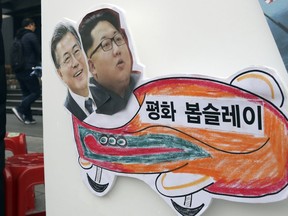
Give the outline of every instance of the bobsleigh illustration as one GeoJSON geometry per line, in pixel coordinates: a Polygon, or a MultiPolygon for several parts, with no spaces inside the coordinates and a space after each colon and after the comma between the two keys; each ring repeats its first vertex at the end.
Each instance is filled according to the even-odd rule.
{"type": "Polygon", "coordinates": [[[110,128],[96,127],[81,121],[72,116],[75,140],[79,156],[79,162],[83,168],[87,170],[87,186],[99,196],[106,194],[110,189],[117,175],[133,177],[146,181],[146,177],[153,179],[154,184],[150,184],[151,188],[162,196],[178,215],[191,216],[202,214],[208,206],[212,198],[218,198],[246,202],[269,202],[272,195],[273,201],[287,198],[288,170],[288,128],[286,95],[277,77],[268,68],[250,68],[235,75],[227,81],[197,76],[167,77],[149,81],[133,90],[139,106],[133,118],[129,120],[126,124],[116,128],[110,128]],[[97,181],[95,175],[101,176],[97,181]]]}

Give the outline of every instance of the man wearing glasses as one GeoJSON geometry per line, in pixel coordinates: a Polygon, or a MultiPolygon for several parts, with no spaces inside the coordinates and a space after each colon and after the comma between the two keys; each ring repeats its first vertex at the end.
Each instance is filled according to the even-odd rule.
{"type": "Polygon", "coordinates": [[[55,27],[51,42],[51,52],[52,58],[58,74],[63,81],[68,87],[68,94],[65,103],[65,107],[75,116],[80,120],[83,120],[89,115],[96,109],[95,97],[90,91],[88,87],[88,73],[86,60],[83,52],[81,46],[80,39],[76,31],[72,25],[65,22],[61,22],[55,27]]]}
{"type": "Polygon", "coordinates": [[[119,14],[110,9],[102,9],[89,13],[83,18],[79,26],[79,31],[82,41],[84,50],[88,60],[89,69],[94,78],[89,81],[94,85],[93,90],[97,96],[96,107],[97,105],[96,113],[111,115],[123,110],[127,104],[130,96],[140,76],[139,72],[132,72],[132,56],[128,44],[127,38],[124,31],[120,26],[119,14]]]}

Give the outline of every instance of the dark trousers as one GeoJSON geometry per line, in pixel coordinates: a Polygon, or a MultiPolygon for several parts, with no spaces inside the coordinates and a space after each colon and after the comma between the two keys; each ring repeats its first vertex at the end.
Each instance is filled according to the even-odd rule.
{"type": "Polygon", "coordinates": [[[20,74],[16,74],[22,93],[22,101],[18,107],[17,106],[17,110],[21,113],[25,115],[25,119],[31,120],[32,118],[31,104],[34,102],[40,97],[41,93],[41,89],[40,84],[38,78],[38,77],[34,76],[36,75],[30,76],[30,69],[29,71],[25,71],[25,72],[20,74]]]}

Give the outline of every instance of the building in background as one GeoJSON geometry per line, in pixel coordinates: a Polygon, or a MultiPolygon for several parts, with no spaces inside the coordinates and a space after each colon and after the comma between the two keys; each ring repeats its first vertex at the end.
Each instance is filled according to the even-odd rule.
{"type": "MultiPolygon", "coordinates": [[[[18,29],[21,28],[21,23],[23,19],[28,17],[32,18],[35,22],[36,26],[36,30],[35,32],[41,44],[41,0],[0,0],[0,2],[2,9],[2,15],[3,19],[2,28],[5,52],[5,69],[7,80],[7,100],[6,113],[12,113],[11,108],[15,106],[16,102],[17,104],[21,98],[21,94],[18,82],[15,78],[15,74],[12,72],[10,64],[10,51],[14,37],[18,29]]],[[[32,110],[33,114],[42,114],[42,97],[32,105],[32,110]]]]}
{"type": "Polygon", "coordinates": [[[40,42],[41,40],[41,0],[1,0],[2,9],[3,17],[3,32],[5,47],[6,55],[5,53],[6,59],[6,64],[9,65],[10,63],[10,48],[15,34],[17,30],[21,27],[21,23],[23,18],[29,17],[33,18],[37,26],[37,28],[35,32],[39,38],[40,42]]]}

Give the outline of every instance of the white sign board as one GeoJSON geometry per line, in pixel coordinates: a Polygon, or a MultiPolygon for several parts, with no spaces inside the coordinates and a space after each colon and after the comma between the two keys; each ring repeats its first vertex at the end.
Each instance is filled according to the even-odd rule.
{"type": "MultiPolygon", "coordinates": [[[[135,179],[128,175],[119,175],[111,191],[102,197],[93,196],[81,181],[78,160],[79,146],[76,148],[74,137],[71,113],[63,106],[67,93],[67,88],[58,75],[62,73],[57,73],[51,57],[50,45],[52,34],[57,23],[64,18],[78,22],[96,6],[109,4],[121,8],[125,17],[129,31],[130,46],[133,47],[133,57],[139,64],[135,69],[140,69],[145,78],[153,79],[170,75],[194,75],[198,78],[204,76],[227,78],[247,67],[254,68],[259,65],[271,68],[277,72],[283,83],[287,83],[288,78],[282,61],[257,0],[232,1],[226,0],[214,1],[210,0],[204,1],[158,1],[154,2],[140,1],[133,3],[124,0],[114,1],[64,1],[57,1],[42,2],[43,68],[44,130],[45,171],[46,181],[46,210],[48,215],[118,215],[174,215],[178,212],[183,215],[180,211],[173,211],[170,206],[157,195],[157,191],[161,194],[165,193],[166,188],[153,178],[144,175],[135,179]],[[156,184],[154,188],[146,187],[156,184]],[[140,179],[148,184],[143,184],[140,179]]],[[[270,215],[275,211],[279,215],[284,215],[287,210],[287,200],[272,204],[265,204],[259,208],[259,204],[252,205],[229,202],[216,199],[204,213],[200,210],[199,214],[208,215],[236,215],[270,215]]],[[[251,130],[258,130],[257,136],[262,136],[264,132],[262,119],[264,110],[250,99],[242,103],[242,107],[233,101],[200,98],[194,95],[190,95],[187,100],[197,101],[197,106],[204,107],[207,103],[216,106],[225,105],[224,109],[230,107],[240,107],[239,112],[249,115],[240,124],[247,123],[247,128],[236,127],[236,133],[251,130]],[[251,122],[252,114],[257,113],[258,120],[251,122]]],[[[198,207],[203,203],[209,204],[206,192],[214,194],[213,198],[237,201],[237,196],[233,198],[219,196],[216,192],[222,186],[218,186],[200,193],[199,198],[194,201],[198,207]]],[[[183,109],[181,98],[170,95],[169,100],[174,102],[176,111],[183,109]]],[[[160,97],[152,95],[144,99],[147,106],[154,101],[167,105],[160,97]]],[[[149,124],[154,118],[145,118],[145,111],[139,111],[142,122],[149,124]]],[[[284,198],[287,192],[280,193],[279,197],[272,198],[273,202],[284,198]]],[[[208,178],[205,186],[215,183],[215,178],[208,178]]],[[[114,128],[119,120],[110,118],[111,123],[114,128]]],[[[107,172],[106,177],[113,179],[114,173],[107,172]]],[[[257,201],[265,203],[272,201],[264,198],[257,201]]],[[[168,180],[172,178],[164,174],[162,179],[168,180]]],[[[94,52],[88,51],[88,57],[92,57],[94,52]]],[[[209,129],[215,130],[215,125],[211,124],[209,129]]],[[[206,125],[199,124],[196,128],[202,128],[206,125]]],[[[61,64],[70,64],[65,59],[61,64]]],[[[224,124],[222,131],[228,130],[224,124]]],[[[183,121],[174,122],[177,126],[183,121]]],[[[283,86],[280,90],[288,91],[283,86]]],[[[178,197],[175,193],[169,196],[178,197]]],[[[91,118],[85,122],[91,123],[91,118]]],[[[287,124],[287,117],[283,124],[287,124]]],[[[179,177],[180,184],[184,184],[179,177]]],[[[88,65],[91,73],[91,65],[88,65]]],[[[73,53],[75,59],[77,54],[73,53]]],[[[195,180],[199,177],[194,176],[195,180]]]]}

